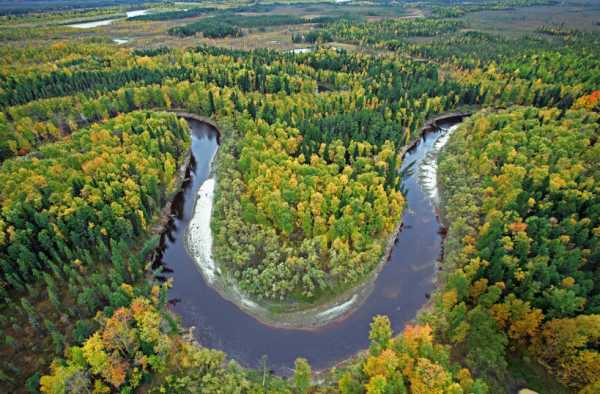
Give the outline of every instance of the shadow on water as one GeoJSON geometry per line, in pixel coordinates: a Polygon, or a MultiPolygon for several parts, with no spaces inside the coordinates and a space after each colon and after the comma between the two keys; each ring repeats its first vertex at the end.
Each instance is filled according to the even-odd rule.
{"type": "Polygon", "coordinates": [[[171,222],[163,238],[159,260],[164,268],[163,276],[174,279],[174,284],[170,291],[171,307],[181,318],[186,327],[195,326],[195,336],[202,345],[222,350],[246,367],[258,367],[262,356],[267,355],[270,368],[281,374],[289,374],[297,357],[306,357],[315,369],[326,368],[368,346],[369,323],[374,315],[384,314],[389,316],[395,331],[399,331],[411,320],[426,301],[426,295],[432,292],[438,258],[441,252],[440,226],[432,204],[419,185],[415,169],[439,136],[440,132],[428,133],[406,156],[401,170],[406,176],[402,184],[407,193],[407,206],[403,217],[404,227],[397,239],[390,258],[377,279],[374,290],[358,309],[347,317],[316,330],[277,329],[262,324],[223,298],[205,282],[193,258],[188,255],[184,246],[185,232],[194,212],[195,197],[198,189],[209,175],[211,161],[218,147],[216,130],[206,124],[190,120],[194,164],[189,173],[189,178],[176,201],[171,222]]]}

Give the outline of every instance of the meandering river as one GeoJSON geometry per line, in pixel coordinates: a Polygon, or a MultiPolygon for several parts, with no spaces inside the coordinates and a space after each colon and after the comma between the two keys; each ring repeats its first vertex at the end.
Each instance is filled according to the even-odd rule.
{"type": "MultiPolygon", "coordinates": [[[[173,219],[163,237],[162,250],[158,260],[165,268],[165,276],[175,279],[169,293],[173,309],[181,318],[186,327],[195,326],[194,336],[204,346],[223,350],[232,358],[246,366],[257,367],[263,355],[267,355],[269,367],[278,373],[285,374],[290,372],[296,357],[306,357],[315,370],[325,368],[368,347],[369,324],[374,315],[384,314],[389,316],[395,331],[399,331],[416,316],[417,312],[427,301],[426,295],[433,290],[442,241],[439,222],[436,215],[437,208],[436,163],[437,154],[452,129],[449,124],[425,135],[417,145],[406,154],[401,168],[407,172],[402,186],[407,190],[407,205],[403,218],[404,226],[397,239],[389,260],[377,278],[373,290],[359,307],[350,314],[321,328],[313,330],[282,329],[264,325],[219,295],[205,280],[194,259],[189,256],[185,246],[186,230],[193,218],[202,209],[195,209],[198,194],[211,192],[215,180],[209,179],[210,165],[218,147],[216,130],[205,123],[189,120],[192,136],[193,163],[189,180],[175,200],[173,219]]],[[[210,216],[204,213],[203,221],[208,221],[210,216]]]]}

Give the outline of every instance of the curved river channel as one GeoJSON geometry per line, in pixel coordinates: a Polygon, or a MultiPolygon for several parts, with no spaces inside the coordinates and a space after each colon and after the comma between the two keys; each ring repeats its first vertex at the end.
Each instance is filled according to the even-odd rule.
{"type": "Polygon", "coordinates": [[[164,276],[175,279],[169,294],[173,310],[179,315],[186,327],[195,326],[195,338],[204,346],[222,350],[246,367],[258,367],[264,354],[267,358],[269,368],[280,374],[289,374],[297,357],[306,357],[315,370],[326,368],[368,347],[369,325],[374,314],[389,315],[395,333],[399,331],[416,316],[417,312],[427,302],[427,294],[433,291],[442,241],[437,213],[436,163],[437,153],[449,137],[450,124],[443,125],[437,130],[426,134],[416,146],[406,153],[403,163],[403,170],[407,169],[403,184],[407,194],[407,203],[403,219],[404,226],[395,243],[390,258],[378,276],[372,293],[351,314],[318,329],[306,330],[274,328],[261,323],[222,297],[206,283],[194,259],[187,254],[185,245],[186,231],[194,213],[194,206],[198,191],[210,174],[210,165],[218,146],[216,130],[210,125],[193,120],[188,120],[192,133],[192,147],[193,157],[190,177],[175,200],[172,220],[163,236],[158,261],[165,267],[164,276]]]}

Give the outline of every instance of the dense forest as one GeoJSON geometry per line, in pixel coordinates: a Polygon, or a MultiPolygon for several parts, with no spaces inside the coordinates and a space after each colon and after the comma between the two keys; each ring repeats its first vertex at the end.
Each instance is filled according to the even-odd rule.
{"type": "Polygon", "coordinates": [[[296,39],[312,43],[319,42],[342,41],[369,45],[383,43],[392,50],[394,43],[397,47],[403,43],[402,38],[411,37],[428,37],[440,35],[444,33],[456,31],[464,26],[463,22],[452,20],[443,20],[433,19],[424,21],[420,20],[403,20],[387,19],[380,22],[366,22],[361,24],[357,24],[353,21],[343,19],[338,22],[318,30],[314,30],[296,39]]]}
{"type": "Polygon", "coordinates": [[[437,313],[439,333],[465,353],[468,366],[502,376],[507,347],[524,346],[564,383],[577,388],[592,384],[597,380],[600,356],[595,346],[600,326],[599,307],[598,268],[595,263],[600,252],[599,237],[598,160],[597,155],[598,115],[582,108],[563,111],[557,108],[512,107],[500,112],[482,112],[466,121],[451,141],[440,163],[441,179],[447,202],[447,219],[450,223],[445,260],[448,271],[447,286],[439,296],[437,313]]]}
{"type": "MultiPolygon", "coordinates": [[[[268,27],[288,26],[285,35],[290,42],[335,43],[339,49],[317,46],[303,54],[261,48],[250,51],[201,45],[183,48],[160,46],[137,48],[119,47],[96,36],[38,42],[40,35],[31,35],[25,45],[0,45],[0,313],[0,381],[9,391],[56,393],[105,392],[474,393],[501,392],[511,376],[511,360],[527,360],[568,392],[594,393],[600,389],[600,338],[600,204],[599,183],[600,39],[597,33],[549,25],[536,26],[536,34],[516,38],[474,30],[462,16],[476,11],[549,4],[530,0],[450,5],[433,1],[426,9],[428,17],[405,18],[369,16],[368,7],[355,13],[306,16],[268,13],[283,7],[319,7],[315,4],[233,4],[226,13],[220,8],[162,9],[122,24],[132,26],[160,23],[165,33],[180,41],[201,31],[204,37],[232,39],[268,27]],[[220,126],[221,142],[213,167],[217,183],[211,226],[214,237],[213,254],[222,271],[252,300],[280,305],[319,303],[366,281],[382,262],[385,247],[397,232],[407,203],[400,170],[406,149],[421,137],[423,124],[436,115],[461,110],[473,112],[451,137],[439,160],[440,212],[447,231],[437,290],[418,318],[395,336],[386,316],[373,317],[369,349],[331,371],[318,385],[306,360],[300,357],[289,380],[242,366],[221,352],[200,346],[167,306],[170,282],[160,283],[160,269],[152,265],[167,206],[180,188],[190,161],[191,134],[187,122],[173,113],[183,111],[211,118],[220,126]]],[[[30,30],[35,13],[11,19],[6,37],[30,30]]],[[[80,11],[62,10],[51,18],[80,15],[80,11]]],[[[103,15],[100,7],[84,15],[103,15]]]]}
{"type": "Polygon", "coordinates": [[[189,36],[201,32],[205,37],[216,38],[220,38],[228,36],[238,36],[243,34],[242,28],[263,28],[270,26],[306,24],[311,21],[305,19],[287,15],[248,16],[233,14],[224,14],[222,15],[209,17],[186,25],[175,27],[169,30],[169,34],[180,36],[189,36]]]}

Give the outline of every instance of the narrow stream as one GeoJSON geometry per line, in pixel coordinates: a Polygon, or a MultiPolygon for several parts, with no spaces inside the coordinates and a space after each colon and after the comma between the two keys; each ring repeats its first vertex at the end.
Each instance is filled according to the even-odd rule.
{"type": "Polygon", "coordinates": [[[210,125],[190,120],[194,161],[189,180],[176,200],[173,220],[163,238],[160,262],[165,268],[165,276],[174,278],[174,284],[169,293],[173,309],[181,318],[185,327],[194,326],[196,338],[202,345],[222,350],[244,366],[257,367],[263,355],[267,355],[269,367],[277,373],[289,374],[297,356],[307,358],[314,369],[326,368],[368,346],[369,325],[373,316],[380,314],[388,315],[396,332],[401,330],[427,301],[426,294],[432,292],[442,240],[433,200],[437,197],[435,183],[430,177],[435,175],[436,152],[444,144],[440,138],[447,135],[450,124],[423,137],[419,144],[406,154],[402,168],[412,166],[403,184],[407,192],[407,205],[404,215],[404,223],[389,260],[378,277],[373,291],[359,308],[348,316],[316,330],[279,329],[264,325],[222,297],[206,283],[195,261],[187,254],[185,246],[186,230],[192,218],[197,194],[209,175],[210,165],[218,146],[216,131],[210,125]]]}

